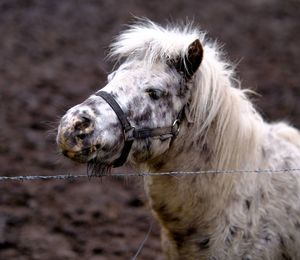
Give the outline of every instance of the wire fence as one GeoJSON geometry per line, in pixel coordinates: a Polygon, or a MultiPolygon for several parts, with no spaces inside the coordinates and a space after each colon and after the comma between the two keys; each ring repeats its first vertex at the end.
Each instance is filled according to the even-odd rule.
{"type": "MultiPolygon", "coordinates": [[[[246,170],[213,170],[191,171],[185,171],[163,172],[143,172],[131,173],[133,172],[125,173],[109,173],[89,175],[90,174],[71,174],[49,175],[43,175],[5,176],[0,176],[0,181],[24,181],[47,180],[64,180],[73,181],[77,179],[82,179],[87,178],[89,179],[93,177],[105,177],[109,176],[122,177],[132,177],[161,176],[191,176],[207,174],[234,174],[257,173],[261,173],[272,174],[298,172],[300,175],[300,168],[292,168],[290,169],[268,169],[246,170]]],[[[143,240],[131,260],[136,260],[146,243],[149,237],[153,227],[153,219],[149,225],[149,229],[143,240]]]]}
{"type": "Polygon", "coordinates": [[[144,172],[130,173],[132,172],[126,173],[113,173],[95,174],[91,175],[87,174],[71,174],[49,175],[33,175],[27,176],[29,175],[19,176],[0,176],[0,181],[23,181],[46,180],[66,180],[73,181],[77,179],[82,179],[87,178],[89,179],[93,177],[106,177],[110,176],[119,177],[133,177],[162,176],[191,176],[209,174],[233,174],[256,173],[264,173],[273,174],[295,172],[300,172],[300,168],[293,168],[289,169],[268,169],[246,170],[213,170],[191,171],[184,171],[162,172],[144,172]]]}

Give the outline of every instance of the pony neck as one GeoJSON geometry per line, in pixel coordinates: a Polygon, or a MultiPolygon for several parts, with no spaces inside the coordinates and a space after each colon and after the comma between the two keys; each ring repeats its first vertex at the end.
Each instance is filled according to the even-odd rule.
{"type": "MultiPolygon", "coordinates": [[[[182,122],[180,133],[171,145],[169,150],[164,154],[148,162],[143,169],[152,172],[174,172],[178,171],[185,172],[193,172],[209,170],[242,170],[249,169],[253,170],[258,168],[260,155],[262,151],[260,144],[264,133],[265,126],[261,118],[256,112],[243,91],[232,87],[224,86],[224,92],[220,97],[219,110],[215,114],[210,123],[204,122],[208,126],[201,131],[201,121],[194,117],[194,122],[189,124],[187,120],[182,122]]],[[[209,174],[189,175],[185,176],[184,175],[177,178],[172,176],[154,176],[145,178],[145,188],[150,200],[150,204],[163,224],[163,225],[169,225],[167,220],[161,219],[160,215],[160,207],[162,200],[176,208],[185,207],[187,199],[197,197],[197,201],[202,205],[197,210],[197,217],[201,216],[201,226],[204,227],[211,223],[209,216],[218,215],[219,211],[223,209],[223,205],[227,205],[234,194],[235,194],[236,184],[244,178],[252,178],[252,175],[234,174],[209,174]]],[[[168,226],[169,230],[176,227],[168,226]]],[[[198,107],[201,109],[201,102],[198,107]]]]}

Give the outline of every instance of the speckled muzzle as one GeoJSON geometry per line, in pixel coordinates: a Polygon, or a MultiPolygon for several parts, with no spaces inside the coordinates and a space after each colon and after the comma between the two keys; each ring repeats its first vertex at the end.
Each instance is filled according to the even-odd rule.
{"type": "Polygon", "coordinates": [[[58,130],[57,139],[57,143],[59,148],[64,155],[73,160],[84,163],[87,162],[94,157],[97,150],[98,145],[93,143],[94,137],[93,137],[95,126],[93,115],[88,114],[85,110],[84,112],[77,111],[66,113],[66,115],[62,118],[58,130]]]}

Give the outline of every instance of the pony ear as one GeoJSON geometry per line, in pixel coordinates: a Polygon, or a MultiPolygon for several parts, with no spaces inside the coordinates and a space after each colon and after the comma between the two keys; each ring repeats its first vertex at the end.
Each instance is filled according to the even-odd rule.
{"type": "Polygon", "coordinates": [[[186,72],[190,77],[196,72],[200,65],[202,61],[203,55],[203,49],[199,39],[197,39],[189,45],[188,50],[187,56],[185,58],[185,66],[186,72]]]}
{"type": "Polygon", "coordinates": [[[175,67],[178,72],[183,74],[184,75],[186,79],[190,79],[192,77],[199,67],[202,61],[203,55],[203,49],[199,39],[197,39],[191,43],[188,48],[187,52],[184,57],[185,58],[181,58],[175,62],[175,67]]]}

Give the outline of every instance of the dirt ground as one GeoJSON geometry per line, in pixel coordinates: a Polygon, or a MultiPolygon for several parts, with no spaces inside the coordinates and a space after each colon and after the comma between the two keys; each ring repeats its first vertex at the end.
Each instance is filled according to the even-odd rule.
{"type": "MultiPolygon", "coordinates": [[[[168,21],[193,20],[223,45],[229,59],[238,64],[237,71],[244,87],[249,87],[261,94],[255,101],[259,110],[268,121],[283,119],[300,128],[300,0],[229,0],[225,1],[197,0],[184,1],[174,0],[131,1],[101,0],[76,1],[42,0],[0,0],[0,175],[51,175],[65,173],[85,173],[86,167],[69,161],[58,154],[55,142],[55,129],[59,119],[68,108],[80,102],[104,85],[107,73],[112,69],[112,64],[106,61],[107,47],[115,35],[135,16],[143,16],[164,24],[168,21]]],[[[137,177],[123,179],[111,178],[63,181],[0,182],[0,259],[26,260],[31,259],[91,259],[130,259],[134,255],[147,232],[152,219],[143,190],[142,179],[137,177]]],[[[162,259],[158,227],[156,223],[138,259],[162,259]]]]}

